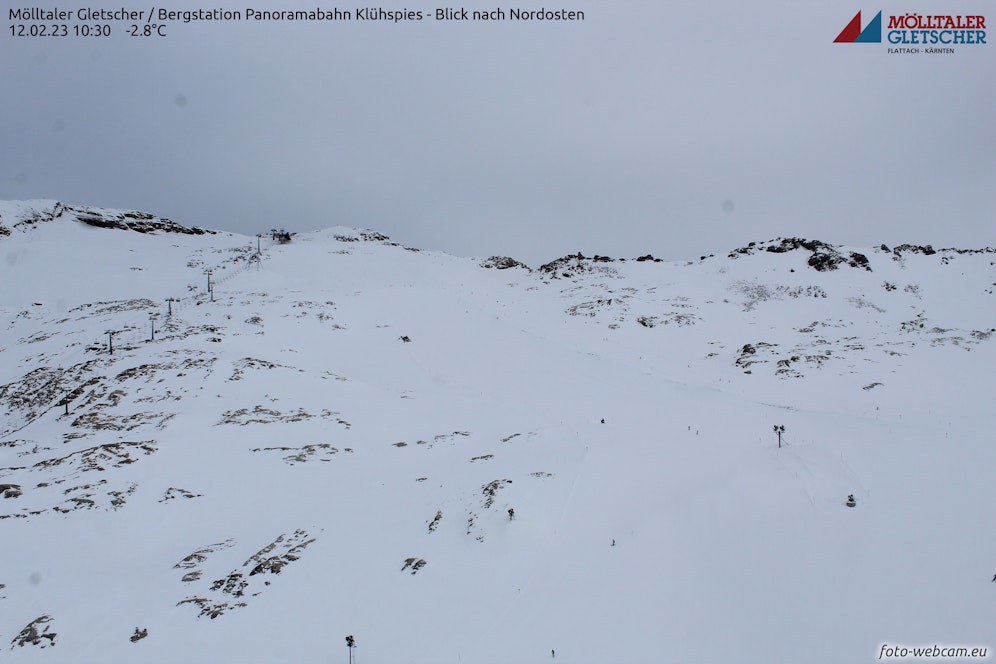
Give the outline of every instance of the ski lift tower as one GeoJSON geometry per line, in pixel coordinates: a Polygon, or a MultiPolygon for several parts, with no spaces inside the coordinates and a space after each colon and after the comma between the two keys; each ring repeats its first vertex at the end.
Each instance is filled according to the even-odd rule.
{"type": "Polygon", "coordinates": [[[355,659],[354,650],[356,646],[355,639],[353,635],[347,635],[346,639],[349,655],[349,664],[355,664],[355,659]]]}

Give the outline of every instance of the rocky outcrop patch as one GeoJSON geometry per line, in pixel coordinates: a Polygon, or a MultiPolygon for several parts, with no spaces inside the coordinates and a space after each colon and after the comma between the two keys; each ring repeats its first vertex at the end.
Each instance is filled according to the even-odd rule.
{"type": "Polygon", "coordinates": [[[333,456],[340,452],[337,448],[325,443],[319,443],[305,445],[298,447],[291,447],[281,446],[275,447],[255,448],[250,451],[255,452],[273,452],[285,454],[282,458],[284,462],[290,465],[307,462],[308,460],[331,461],[333,456]]]}
{"type": "Polygon", "coordinates": [[[171,487],[164,493],[163,498],[157,502],[166,503],[178,498],[191,499],[201,497],[201,494],[196,494],[181,488],[171,487]]]}
{"type": "MultiPolygon", "coordinates": [[[[193,604],[199,608],[199,616],[214,619],[233,609],[247,606],[249,599],[261,594],[263,587],[269,586],[271,582],[263,578],[280,574],[286,566],[300,559],[304,549],[317,540],[306,531],[300,529],[289,535],[283,534],[248,558],[242,565],[221,578],[215,579],[203,593],[182,600],[176,605],[193,604]]],[[[177,564],[176,568],[191,570],[185,574],[183,580],[189,583],[201,580],[200,567],[210,553],[235,545],[231,539],[195,552],[177,564]]]]}
{"type": "Polygon", "coordinates": [[[29,645],[41,648],[55,646],[57,635],[52,629],[52,617],[48,615],[43,615],[29,623],[11,642],[11,647],[23,647],[29,645]]]}
{"type": "Polygon", "coordinates": [[[595,264],[609,262],[613,260],[606,257],[597,256],[591,259],[584,257],[580,252],[576,255],[568,255],[540,266],[539,270],[552,278],[571,278],[594,273],[606,276],[614,276],[618,274],[616,270],[610,267],[595,264]]]}
{"type": "Polygon", "coordinates": [[[854,268],[861,268],[872,271],[867,257],[859,253],[853,252],[841,253],[835,246],[816,240],[808,240],[800,238],[778,238],[767,242],[758,243],[752,242],[746,246],[733,250],[728,254],[730,258],[737,258],[743,255],[751,255],[762,250],[772,253],[785,253],[801,249],[812,252],[806,263],[817,271],[823,272],[835,270],[842,264],[846,264],[854,268]]]}
{"type": "Polygon", "coordinates": [[[423,559],[414,557],[410,557],[405,560],[403,565],[400,571],[405,571],[410,569],[410,573],[414,575],[424,567],[428,563],[423,559]]]}
{"type": "Polygon", "coordinates": [[[482,268],[495,269],[504,270],[502,269],[521,268],[529,270],[528,266],[510,257],[504,256],[492,256],[479,263],[482,268]]]}
{"type": "Polygon", "coordinates": [[[64,211],[66,215],[84,224],[96,227],[120,230],[128,230],[143,233],[154,233],[158,232],[194,235],[215,234],[215,231],[202,229],[195,227],[187,228],[169,219],[158,217],[149,213],[134,211],[118,211],[101,208],[96,208],[72,206],[64,206],[64,211]]]}

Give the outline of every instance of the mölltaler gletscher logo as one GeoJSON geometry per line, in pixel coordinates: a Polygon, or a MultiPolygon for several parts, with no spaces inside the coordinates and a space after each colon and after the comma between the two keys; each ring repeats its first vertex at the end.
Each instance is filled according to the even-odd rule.
{"type": "MultiPolygon", "coordinates": [[[[982,15],[921,14],[912,12],[904,14],[888,16],[887,40],[890,45],[928,45],[945,46],[986,44],[986,17],[982,15]]],[[[857,13],[833,41],[837,43],[883,43],[883,19],[881,11],[862,29],[861,10],[857,13]]]]}

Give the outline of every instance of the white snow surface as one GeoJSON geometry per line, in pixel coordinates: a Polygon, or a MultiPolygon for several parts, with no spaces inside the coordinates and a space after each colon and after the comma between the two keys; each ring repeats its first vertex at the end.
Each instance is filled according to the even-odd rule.
{"type": "Polygon", "coordinates": [[[357,663],[685,662],[871,662],[884,644],[996,647],[996,494],[993,422],[996,253],[977,251],[827,247],[845,260],[826,272],[807,264],[813,251],[775,241],[684,263],[568,257],[556,270],[483,268],[484,261],[401,247],[376,233],[340,226],[279,242],[225,233],[140,232],[87,225],[50,200],[0,204],[0,662],[347,662],[346,635],[355,635],[357,663]],[[772,427],[785,426],[781,449],[772,427]]]}

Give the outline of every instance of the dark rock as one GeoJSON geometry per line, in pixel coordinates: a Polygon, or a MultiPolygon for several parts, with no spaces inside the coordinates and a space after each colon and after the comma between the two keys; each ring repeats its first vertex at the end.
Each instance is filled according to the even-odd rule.
{"type": "Polygon", "coordinates": [[[479,263],[482,268],[505,269],[516,268],[520,267],[529,270],[528,266],[510,257],[504,256],[493,256],[479,263]]]}
{"type": "Polygon", "coordinates": [[[190,228],[181,225],[166,218],[157,217],[148,213],[133,211],[126,211],[122,212],[98,208],[68,206],[64,206],[63,211],[77,221],[94,227],[150,233],[159,232],[195,235],[214,234],[215,232],[194,227],[190,228]]]}
{"type": "Polygon", "coordinates": [[[852,267],[861,267],[868,271],[872,271],[867,257],[861,254],[851,251],[849,265],[852,267]]]}
{"type": "Polygon", "coordinates": [[[49,624],[52,620],[51,616],[44,615],[29,623],[11,642],[12,647],[22,647],[26,645],[33,645],[43,648],[55,645],[57,634],[49,631],[51,627],[49,624]],[[38,631],[40,626],[44,626],[43,631],[38,631]]]}
{"type": "Polygon", "coordinates": [[[4,498],[16,498],[22,496],[22,491],[20,485],[10,484],[0,484],[0,495],[4,498]]]}
{"type": "Polygon", "coordinates": [[[817,271],[827,271],[836,270],[839,263],[844,262],[844,258],[834,251],[833,253],[815,253],[808,259],[807,263],[817,271]]]}
{"type": "Polygon", "coordinates": [[[932,247],[931,245],[927,245],[923,246],[907,244],[903,244],[894,248],[893,253],[897,256],[899,256],[903,253],[918,253],[924,255],[932,255],[937,253],[932,247]]]}
{"type": "Polygon", "coordinates": [[[297,560],[293,556],[286,558],[279,556],[273,556],[256,565],[250,572],[250,576],[266,572],[275,574],[279,574],[284,566],[292,560],[297,560]]]}

